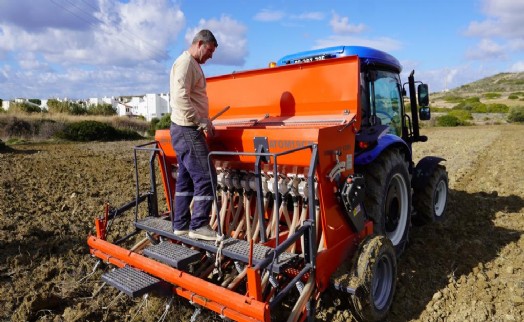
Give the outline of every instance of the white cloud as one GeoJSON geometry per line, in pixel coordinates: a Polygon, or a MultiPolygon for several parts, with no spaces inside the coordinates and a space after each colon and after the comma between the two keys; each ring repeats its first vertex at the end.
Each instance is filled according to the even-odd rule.
{"type": "MultiPolygon", "coordinates": [[[[184,16],[178,7],[170,5],[169,0],[132,0],[128,3],[118,3],[107,0],[100,0],[99,11],[93,12],[81,11],[75,14],[89,22],[90,27],[82,29],[64,28],[57,28],[54,24],[42,25],[35,31],[16,24],[6,24],[0,23],[3,32],[0,36],[0,51],[32,51],[42,53],[46,59],[56,63],[65,64],[119,64],[130,65],[145,60],[155,60],[159,61],[168,58],[165,49],[170,41],[174,39],[181,29],[185,22],[184,16]]],[[[56,6],[54,10],[60,16],[65,8],[56,6]]],[[[52,16],[52,11],[45,14],[52,16]]],[[[53,3],[62,3],[57,0],[53,3]]]]}
{"type": "Polygon", "coordinates": [[[111,0],[73,1],[49,0],[49,5],[41,6],[29,0],[18,0],[14,2],[0,1],[0,55],[3,61],[0,65],[0,97],[7,99],[17,96],[45,98],[49,96],[87,97],[109,95],[126,95],[166,91],[168,86],[168,67],[164,64],[170,59],[167,50],[185,25],[185,15],[172,0],[131,0],[124,3],[111,0]],[[29,22],[26,17],[36,17],[29,22]]]}
{"type": "Polygon", "coordinates": [[[257,13],[253,18],[254,20],[264,22],[271,22],[278,21],[282,20],[285,16],[285,14],[283,11],[275,10],[263,9],[257,13]]]}
{"type": "Polygon", "coordinates": [[[483,10],[487,17],[484,21],[475,21],[471,22],[466,32],[470,35],[483,37],[498,36],[510,39],[520,37],[524,37],[524,28],[522,28],[522,21],[524,21],[524,1],[506,0],[483,0],[483,10]]]}
{"type": "Polygon", "coordinates": [[[486,60],[495,59],[505,59],[506,55],[504,46],[501,45],[494,41],[490,39],[482,39],[480,43],[478,44],[476,48],[471,49],[466,52],[466,57],[470,59],[486,60]]]}
{"type": "Polygon", "coordinates": [[[483,11],[486,17],[483,21],[471,21],[465,32],[465,35],[482,38],[475,48],[470,48],[466,53],[466,57],[472,59],[495,59],[506,58],[509,53],[519,52],[524,50],[524,29],[521,24],[524,20],[524,1],[506,0],[483,0],[483,11]]]}
{"type": "MultiPolygon", "coordinates": [[[[448,89],[453,89],[465,84],[490,76],[491,76],[499,71],[497,71],[478,64],[467,64],[450,67],[428,70],[417,70],[415,74],[415,79],[428,84],[430,92],[439,92],[448,89]]],[[[405,66],[402,76],[403,80],[407,80],[407,76],[412,70],[411,66],[405,66]]]]}
{"type": "MultiPolygon", "coordinates": [[[[0,81],[2,85],[1,91],[7,93],[16,93],[16,97],[43,98],[59,97],[80,98],[97,97],[119,95],[137,95],[149,93],[167,92],[168,82],[168,73],[164,67],[155,62],[128,67],[110,67],[103,69],[88,70],[77,67],[73,67],[61,72],[54,71],[30,70],[22,72],[2,67],[0,73],[5,76],[0,81]]],[[[3,99],[15,98],[0,94],[3,99]]]]}
{"type": "Polygon", "coordinates": [[[342,45],[351,45],[372,47],[387,52],[397,50],[401,48],[402,44],[398,41],[394,39],[386,37],[368,38],[355,37],[351,36],[346,36],[334,35],[324,39],[316,40],[314,48],[321,48],[342,45]]]}
{"type": "Polygon", "coordinates": [[[242,66],[245,64],[245,60],[248,54],[246,33],[247,29],[245,25],[227,16],[222,16],[219,20],[215,19],[206,20],[201,19],[197,27],[188,29],[185,35],[186,43],[189,45],[197,32],[202,29],[208,29],[217,37],[218,47],[213,55],[213,57],[207,64],[218,64],[234,66],[242,66]]]}
{"type": "MultiPolygon", "coordinates": [[[[256,21],[267,22],[272,22],[283,21],[284,19],[306,21],[322,21],[325,17],[325,13],[317,11],[307,12],[303,12],[299,14],[289,14],[283,11],[279,10],[262,9],[252,18],[256,21]]],[[[292,25],[287,22],[286,25],[292,25]]]]}
{"type": "Polygon", "coordinates": [[[524,72],[524,61],[519,61],[515,63],[510,67],[510,71],[513,72],[524,72]]]}
{"type": "Polygon", "coordinates": [[[331,26],[333,31],[337,34],[353,34],[360,33],[365,30],[366,26],[362,23],[358,24],[350,24],[349,22],[349,18],[347,17],[341,17],[337,14],[333,12],[333,16],[330,22],[330,26],[331,26]]]}
{"type": "Polygon", "coordinates": [[[290,18],[296,20],[315,20],[319,21],[324,19],[325,17],[324,13],[320,12],[306,12],[296,15],[291,15],[290,18]]]}

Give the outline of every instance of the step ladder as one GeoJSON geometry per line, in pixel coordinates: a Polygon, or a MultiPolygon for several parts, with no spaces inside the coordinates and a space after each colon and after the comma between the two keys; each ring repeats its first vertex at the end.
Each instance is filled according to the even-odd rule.
{"type": "Polygon", "coordinates": [[[121,291],[131,297],[138,297],[155,290],[164,290],[168,287],[168,283],[152,276],[144,272],[128,266],[124,266],[124,267],[116,269],[102,275],[101,280],[121,291]]]}
{"type": "MultiPolygon", "coordinates": [[[[150,275],[142,271],[129,266],[125,266],[102,275],[102,281],[116,288],[131,297],[138,297],[153,291],[157,293],[165,293],[170,287],[168,283],[150,275]]],[[[180,270],[187,271],[191,263],[197,262],[203,257],[202,253],[184,246],[165,241],[147,248],[143,251],[143,255],[151,258],[180,270]]]]}
{"type": "Polygon", "coordinates": [[[187,271],[190,264],[199,261],[203,257],[202,253],[196,250],[188,248],[184,246],[172,243],[173,242],[165,241],[147,248],[143,251],[143,255],[159,261],[172,267],[176,268],[180,270],[187,271]]]}
{"type": "MultiPolygon", "coordinates": [[[[174,235],[171,223],[168,218],[156,217],[146,217],[135,222],[135,226],[139,229],[155,233],[161,236],[178,241],[184,244],[196,247],[212,253],[217,253],[218,247],[214,241],[206,241],[189,238],[187,234],[183,235],[174,235]]],[[[248,241],[231,238],[226,238],[223,242],[222,254],[226,257],[248,264],[250,249],[248,241]]],[[[301,257],[293,253],[284,252],[276,259],[271,267],[272,271],[276,273],[282,273],[284,269],[293,265],[301,257]]],[[[259,244],[253,244],[253,256],[252,261],[254,266],[269,256],[272,256],[273,248],[259,244]]]]}

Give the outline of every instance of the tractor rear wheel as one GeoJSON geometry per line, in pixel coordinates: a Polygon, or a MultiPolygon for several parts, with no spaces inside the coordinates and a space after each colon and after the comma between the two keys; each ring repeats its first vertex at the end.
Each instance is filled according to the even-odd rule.
{"type": "Polygon", "coordinates": [[[413,199],[414,207],[416,211],[416,215],[414,217],[416,223],[424,224],[436,221],[441,221],[445,218],[444,214],[448,197],[448,176],[445,167],[441,165],[437,165],[434,172],[428,180],[426,185],[421,189],[415,190],[413,199]]]}
{"type": "Polygon", "coordinates": [[[359,170],[364,174],[366,189],[365,187],[366,194],[364,203],[367,215],[374,221],[374,233],[387,236],[391,241],[398,255],[402,253],[407,243],[411,219],[411,186],[408,171],[408,163],[401,152],[397,149],[385,150],[375,161],[359,170]]]}
{"type": "Polygon", "coordinates": [[[353,311],[358,319],[364,321],[379,321],[384,319],[388,313],[392,302],[396,286],[397,262],[394,248],[390,240],[384,236],[378,235],[373,235],[368,237],[360,244],[356,259],[352,268],[352,275],[356,283],[355,294],[350,297],[351,304],[353,311]]]}

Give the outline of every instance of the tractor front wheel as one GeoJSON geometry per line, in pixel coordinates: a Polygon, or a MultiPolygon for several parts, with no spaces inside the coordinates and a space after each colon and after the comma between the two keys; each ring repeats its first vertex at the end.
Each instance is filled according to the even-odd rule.
{"type": "Polygon", "coordinates": [[[352,271],[353,280],[355,281],[355,294],[350,296],[350,303],[354,313],[359,320],[364,321],[379,321],[384,319],[388,313],[392,302],[396,286],[397,264],[395,252],[394,248],[390,240],[384,236],[378,235],[373,235],[366,238],[360,245],[353,264],[352,271]]]}
{"type": "Polygon", "coordinates": [[[448,198],[448,178],[446,170],[444,166],[438,165],[432,175],[428,180],[426,185],[419,190],[415,190],[413,199],[414,207],[416,211],[416,216],[414,216],[414,221],[418,224],[423,224],[437,221],[441,221],[445,218],[444,214],[448,198]]]}

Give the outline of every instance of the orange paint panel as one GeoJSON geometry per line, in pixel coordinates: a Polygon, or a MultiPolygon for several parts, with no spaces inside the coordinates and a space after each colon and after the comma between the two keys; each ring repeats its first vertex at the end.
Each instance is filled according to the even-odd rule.
{"type": "Polygon", "coordinates": [[[168,266],[100,239],[90,235],[87,241],[91,249],[90,253],[104,260],[109,261],[122,268],[124,262],[131,266],[192,292],[206,300],[218,303],[221,310],[227,308],[258,321],[268,321],[269,313],[269,309],[266,303],[253,300],[234,292],[168,266]]]}
{"type": "Polygon", "coordinates": [[[343,115],[345,110],[357,113],[359,90],[359,65],[358,56],[347,57],[304,64],[292,65],[241,72],[208,78],[207,83],[207,89],[210,105],[210,115],[214,115],[225,106],[232,107],[220,119],[236,119],[244,117],[261,118],[266,114],[270,117],[284,116],[315,115],[319,121],[323,115],[343,115]]]}

